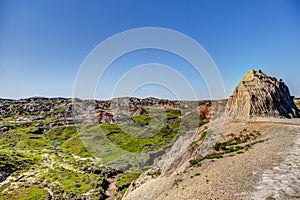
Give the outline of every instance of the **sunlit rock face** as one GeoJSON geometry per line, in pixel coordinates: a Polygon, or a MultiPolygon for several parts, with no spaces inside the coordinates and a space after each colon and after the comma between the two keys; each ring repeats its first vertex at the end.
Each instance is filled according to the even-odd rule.
{"type": "Polygon", "coordinates": [[[261,70],[257,71],[253,70],[249,70],[244,76],[240,82],[235,89],[232,95],[229,97],[226,109],[226,115],[228,119],[239,120],[247,120],[251,118],[260,117],[277,117],[292,118],[299,117],[299,111],[293,101],[293,97],[291,96],[288,88],[282,80],[278,80],[274,77],[264,74],[261,70]]]}

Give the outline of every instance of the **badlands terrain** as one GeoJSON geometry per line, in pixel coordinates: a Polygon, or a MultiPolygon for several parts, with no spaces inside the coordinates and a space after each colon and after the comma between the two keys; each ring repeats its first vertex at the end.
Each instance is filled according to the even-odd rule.
{"type": "Polygon", "coordinates": [[[300,127],[299,112],[300,100],[292,98],[288,88],[283,81],[267,75],[260,71],[250,70],[245,75],[228,100],[210,101],[174,101],[151,98],[142,99],[134,98],[120,98],[107,101],[36,97],[18,100],[0,99],[0,199],[153,199],[300,199],[300,127]]]}

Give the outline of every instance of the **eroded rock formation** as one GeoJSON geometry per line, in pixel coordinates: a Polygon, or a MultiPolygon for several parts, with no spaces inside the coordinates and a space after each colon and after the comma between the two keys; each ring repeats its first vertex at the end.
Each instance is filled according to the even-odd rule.
{"type": "Polygon", "coordinates": [[[279,117],[292,118],[299,117],[299,111],[293,101],[293,97],[291,96],[288,88],[282,80],[278,80],[274,77],[269,76],[265,74],[261,71],[249,70],[244,76],[228,100],[226,111],[227,118],[235,120],[247,120],[251,118],[260,117],[279,117]]]}

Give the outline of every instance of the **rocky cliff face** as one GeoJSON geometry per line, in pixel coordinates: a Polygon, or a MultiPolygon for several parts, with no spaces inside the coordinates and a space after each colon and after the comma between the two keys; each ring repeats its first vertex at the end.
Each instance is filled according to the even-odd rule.
{"type": "Polygon", "coordinates": [[[299,111],[293,101],[293,97],[291,96],[288,88],[282,80],[278,80],[274,77],[269,76],[265,74],[261,71],[249,70],[244,76],[241,81],[235,89],[233,93],[228,100],[226,111],[227,118],[235,120],[247,120],[251,118],[260,117],[277,117],[292,118],[299,117],[299,111]]]}
{"type": "Polygon", "coordinates": [[[300,108],[300,98],[296,98],[295,100],[294,98],[294,102],[298,108],[299,110],[300,108]]]}

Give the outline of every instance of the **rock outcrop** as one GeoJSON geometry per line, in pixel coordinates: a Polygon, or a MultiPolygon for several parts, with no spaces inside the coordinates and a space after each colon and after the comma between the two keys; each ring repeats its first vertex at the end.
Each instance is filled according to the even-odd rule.
{"type": "Polygon", "coordinates": [[[235,120],[248,120],[252,118],[259,117],[277,117],[292,118],[299,117],[299,111],[297,107],[293,102],[293,98],[290,94],[289,90],[285,83],[280,79],[279,81],[274,77],[269,76],[265,74],[261,71],[249,70],[244,76],[241,81],[235,89],[233,93],[228,100],[226,111],[227,118],[235,120]]]}
{"type": "Polygon", "coordinates": [[[294,102],[298,108],[299,110],[300,108],[300,98],[296,98],[295,100],[294,98],[294,102]]]}
{"type": "Polygon", "coordinates": [[[206,101],[183,101],[160,99],[150,97],[143,99],[132,97],[117,98],[110,100],[84,100],[76,98],[60,98],[31,97],[29,98],[17,100],[7,99],[0,99],[0,133],[6,132],[14,128],[13,127],[5,124],[5,118],[14,123],[30,123],[36,120],[36,128],[37,132],[45,132],[56,126],[66,126],[75,125],[83,122],[88,123],[117,123],[132,122],[132,116],[149,114],[147,110],[148,107],[161,109],[190,110],[195,109],[196,105],[201,104],[206,101]],[[44,119],[52,119],[45,124],[44,119]]]}

